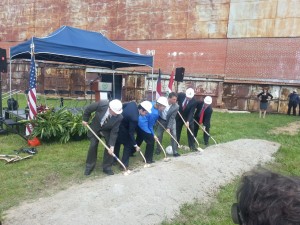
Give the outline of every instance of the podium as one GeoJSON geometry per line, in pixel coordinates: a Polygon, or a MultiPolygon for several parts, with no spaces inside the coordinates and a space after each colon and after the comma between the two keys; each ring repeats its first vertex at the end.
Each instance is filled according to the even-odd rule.
{"type": "Polygon", "coordinates": [[[91,90],[95,92],[95,101],[97,102],[101,100],[107,100],[109,99],[109,95],[112,90],[112,83],[107,82],[103,82],[96,80],[98,81],[93,82],[91,86],[91,90]]]}

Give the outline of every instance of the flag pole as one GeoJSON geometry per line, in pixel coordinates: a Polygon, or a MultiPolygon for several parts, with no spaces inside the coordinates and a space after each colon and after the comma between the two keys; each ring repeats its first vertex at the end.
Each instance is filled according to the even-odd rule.
{"type": "MultiPolygon", "coordinates": [[[[29,81],[29,85],[27,101],[27,105],[29,109],[28,118],[26,119],[30,120],[35,119],[33,118],[37,115],[36,98],[36,68],[34,54],[34,48],[33,37],[30,45],[31,51],[31,60],[30,64],[29,81]]],[[[30,136],[31,133],[33,129],[33,127],[29,122],[26,127],[26,136],[30,136]]]]}

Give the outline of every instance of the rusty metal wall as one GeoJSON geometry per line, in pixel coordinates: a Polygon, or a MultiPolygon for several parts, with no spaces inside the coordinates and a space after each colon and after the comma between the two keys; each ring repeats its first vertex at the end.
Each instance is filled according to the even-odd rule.
{"type": "Polygon", "coordinates": [[[0,5],[0,41],[23,41],[33,36],[45,36],[63,25],[68,25],[104,33],[107,37],[113,40],[138,40],[177,39],[222,38],[265,37],[293,37],[300,36],[300,11],[300,1],[292,0],[189,0],[174,1],[170,0],[157,0],[153,1],[145,0],[124,1],[120,0],[63,0],[59,1],[47,0],[1,0],[0,5]]]}
{"type": "Polygon", "coordinates": [[[300,1],[296,0],[230,0],[230,6],[228,30],[227,38],[255,37],[295,37],[300,36],[300,11],[298,10],[300,7],[300,1]]]}

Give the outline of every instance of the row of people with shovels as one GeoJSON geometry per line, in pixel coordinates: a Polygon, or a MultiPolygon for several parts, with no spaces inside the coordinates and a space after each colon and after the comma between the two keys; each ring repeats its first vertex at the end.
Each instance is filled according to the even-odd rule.
{"type": "MultiPolygon", "coordinates": [[[[164,97],[159,97],[155,102],[143,101],[138,105],[134,102],[130,102],[123,105],[120,100],[102,101],[93,103],[86,108],[83,117],[83,124],[89,128],[88,136],[90,140],[90,145],[87,156],[86,163],[85,175],[90,175],[96,164],[98,145],[99,141],[104,145],[107,151],[104,151],[103,160],[103,172],[109,175],[115,174],[111,169],[114,159],[120,163],[126,172],[128,172],[129,158],[133,151],[139,151],[145,161],[146,166],[154,162],[153,157],[155,142],[157,142],[157,146],[156,153],[159,154],[162,150],[165,156],[165,160],[168,160],[165,150],[161,144],[164,130],[171,136],[171,144],[174,157],[181,156],[178,152],[181,131],[184,123],[188,131],[188,142],[191,150],[202,150],[195,136],[194,117],[196,118],[195,123],[199,125],[203,123],[205,125],[204,132],[209,138],[209,126],[212,111],[211,106],[211,97],[207,96],[204,102],[200,101],[199,102],[194,99],[194,90],[190,88],[184,93],[180,93],[177,98],[177,94],[173,92],[169,94],[168,98],[164,97]],[[146,143],[145,157],[140,150],[140,146],[144,140],[146,143]],[[124,146],[122,161],[119,160],[120,145],[124,146]],[[95,114],[89,126],[88,123],[93,113],[95,114]],[[154,132],[154,125],[158,123],[156,134],[154,132]],[[105,144],[100,138],[104,136],[105,144]],[[195,141],[199,147],[195,149],[195,141]],[[205,124],[205,117],[209,122],[205,124]],[[198,115],[196,108],[200,109],[198,115]]],[[[209,140],[204,139],[207,145],[209,140]]]]}

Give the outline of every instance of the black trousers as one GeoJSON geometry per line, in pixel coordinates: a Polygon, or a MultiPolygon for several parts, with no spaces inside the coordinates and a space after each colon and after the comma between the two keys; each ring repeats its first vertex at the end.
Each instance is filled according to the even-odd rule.
{"type": "MultiPolygon", "coordinates": [[[[90,138],[89,136],[90,144],[86,161],[86,169],[91,170],[93,170],[95,167],[97,159],[98,146],[99,142],[97,138],[95,136],[91,136],[90,138]]],[[[103,158],[103,169],[108,170],[110,170],[113,162],[113,156],[110,155],[106,149],[104,149],[103,158]]]]}
{"type": "MultiPolygon", "coordinates": [[[[209,135],[207,135],[206,132],[208,133],[209,134],[210,127],[205,127],[205,131],[206,131],[205,133],[203,130],[203,136],[204,144],[207,145],[208,145],[209,141],[209,135]]],[[[198,133],[199,127],[199,126],[196,122],[194,125],[194,135],[196,138],[198,133]]],[[[201,127],[200,129],[202,130],[201,127]]]]}
{"type": "Polygon", "coordinates": [[[137,131],[136,142],[138,146],[142,146],[141,145],[144,140],[146,142],[146,146],[145,157],[146,161],[151,163],[153,160],[153,155],[155,142],[153,134],[149,133],[148,133],[144,131],[140,128],[138,126],[137,131]]]}
{"type": "MultiPolygon", "coordinates": [[[[297,103],[289,102],[288,105],[288,110],[287,114],[290,115],[291,113],[291,109],[293,109],[293,115],[296,116],[296,113],[297,103]]],[[[300,114],[300,111],[299,112],[300,114]]]]}
{"type": "Polygon", "coordinates": [[[132,150],[132,144],[128,142],[122,141],[124,140],[117,139],[117,140],[114,147],[114,151],[115,155],[119,158],[121,145],[123,145],[124,146],[123,151],[122,159],[121,160],[126,167],[130,166],[129,165],[129,160],[132,150]]]}
{"type": "MultiPolygon", "coordinates": [[[[177,140],[180,144],[180,140],[182,128],[184,124],[184,123],[181,118],[177,119],[176,120],[176,132],[177,140]]],[[[188,144],[190,149],[195,149],[195,141],[194,137],[193,137],[188,129],[187,130],[188,144]]],[[[193,132],[194,128],[194,124],[193,122],[189,124],[189,127],[192,132],[193,132]]]]}

